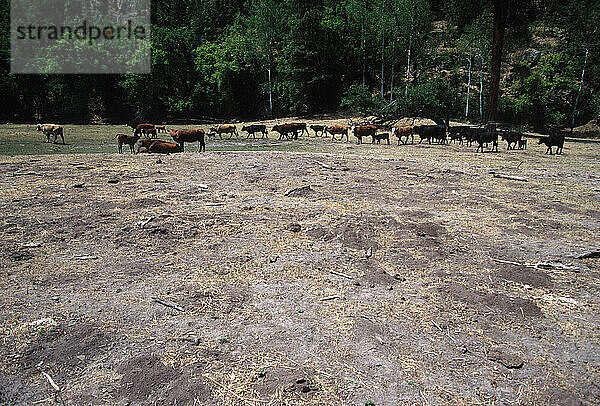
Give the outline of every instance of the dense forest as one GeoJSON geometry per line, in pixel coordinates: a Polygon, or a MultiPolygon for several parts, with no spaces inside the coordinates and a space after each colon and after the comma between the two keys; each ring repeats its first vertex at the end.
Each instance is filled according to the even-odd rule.
{"type": "Polygon", "coordinates": [[[596,0],[452,0],[448,1],[432,0],[153,0],[152,5],[152,73],[148,75],[14,75],[10,73],[10,1],[1,0],[2,26],[0,66],[1,120],[11,122],[55,121],[60,122],[127,122],[133,119],[161,121],[212,117],[225,120],[262,118],[337,112],[341,111],[392,116],[439,116],[476,122],[485,120],[494,80],[499,81],[497,119],[537,130],[566,128],[588,122],[600,115],[600,3],[596,0]],[[501,69],[494,79],[494,45],[500,28],[504,34],[499,57],[501,69]]]}

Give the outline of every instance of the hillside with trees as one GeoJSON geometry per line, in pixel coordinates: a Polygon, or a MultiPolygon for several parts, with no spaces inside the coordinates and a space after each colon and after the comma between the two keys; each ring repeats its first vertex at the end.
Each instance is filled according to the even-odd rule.
{"type": "Polygon", "coordinates": [[[62,122],[125,122],[134,119],[159,121],[202,118],[233,119],[252,119],[339,112],[374,114],[393,117],[415,116],[444,117],[475,122],[498,120],[540,131],[583,125],[600,116],[600,37],[598,30],[600,3],[592,0],[539,1],[489,0],[468,1],[404,0],[309,0],[206,0],[200,1],[158,0],[152,2],[152,75],[10,75],[10,2],[3,0],[1,10],[3,16],[0,64],[0,89],[3,93],[0,120],[11,122],[53,121],[62,122]]]}

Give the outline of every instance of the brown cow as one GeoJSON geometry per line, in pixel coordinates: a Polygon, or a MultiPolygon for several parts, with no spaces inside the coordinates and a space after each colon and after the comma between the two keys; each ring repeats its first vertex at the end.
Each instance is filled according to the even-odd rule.
{"type": "Polygon", "coordinates": [[[413,126],[407,126],[403,127],[394,127],[392,130],[392,136],[394,136],[398,138],[398,144],[399,146],[401,142],[404,144],[408,144],[409,137],[411,137],[411,143],[414,143],[414,130],[413,126]],[[406,137],[406,142],[402,141],[402,137],[406,137]]]}
{"type": "Polygon", "coordinates": [[[155,140],[150,145],[148,149],[147,149],[149,153],[169,154],[174,153],[180,153],[184,152],[183,146],[179,144],[166,142],[165,141],[155,140]]]}
{"type": "Polygon", "coordinates": [[[272,131],[277,132],[280,134],[279,140],[282,140],[285,136],[285,138],[298,139],[298,127],[292,124],[284,124],[282,125],[276,125],[274,126],[272,131]],[[289,133],[293,135],[290,137],[289,133]]]}
{"type": "Polygon", "coordinates": [[[295,127],[298,132],[299,130],[301,136],[302,135],[305,133],[309,136],[309,134],[306,123],[293,123],[289,125],[291,125],[295,127]]]}
{"type": "Polygon", "coordinates": [[[168,133],[167,128],[166,130],[166,126],[162,125],[161,126],[157,126],[155,127],[157,131],[157,133],[168,133]]]}
{"type": "Polygon", "coordinates": [[[138,124],[134,130],[134,135],[144,135],[145,133],[145,131],[151,130],[155,130],[155,125],[153,124],[138,124]]]}
{"type": "Polygon", "coordinates": [[[157,140],[146,139],[142,139],[141,138],[140,143],[138,150],[138,153],[147,152],[148,152],[149,149],[151,144],[157,140]]]}
{"type": "Polygon", "coordinates": [[[230,134],[230,140],[234,135],[238,136],[238,131],[236,126],[232,124],[223,124],[215,127],[210,127],[210,132],[211,134],[215,134],[219,136],[219,138],[222,138],[222,134],[230,134]]]}
{"type": "Polygon", "coordinates": [[[117,134],[114,139],[118,139],[118,149],[120,154],[124,153],[123,152],[123,145],[125,144],[129,145],[131,153],[132,154],[134,154],[134,147],[137,142],[140,138],[140,136],[138,135],[130,136],[123,134],[117,134]]]}
{"type": "Polygon", "coordinates": [[[62,140],[62,144],[65,144],[64,135],[64,129],[62,126],[54,124],[38,124],[36,130],[37,131],[42,131],[47,137],[47,142],[50,143],[50,136],[53,135],[54,137],[53,143],[56,144],[57,142],[57,138],[60,134],[62,140]]]}
{"type": "Polygon", "coordinates": [[[332,136],[332,141],[336,141],[335,135],[341,135],[341,136],[340,140],[343,141],[343,136],[345,135],[348,143],[349,139],[349,129],[347,126],[337,125],[333,125],[335,126],[330,126],[326,127],[325,132],[331,134],[332,136]]]}
{"type": "Polygon", "coordinates": [[[150,139],[154,138],[158,138],[158,132],[156,128],[152,128],[154,129],[144,129],[143,128],[142,133],[146,138],[150,138],[150,139]]]}
{"type": "Polygon", "coordinates": [[[351,131],[353,134],[358,140],[357,144],[362,144],[362,137],[375,137],[377,129],[378,128],[374,125],[365,125],[361,126],[352,126],[351,131]]]}
{"type": "Polygon", "coordinates": [[[174,141],[181,145],[182,150],[184,149],[184,145],[186,142],[189,143],[199,142],[200,144],[199,152],[206,152],[205,135],[205,131],[201,129],[181,129],[179,130],[170,130],[170,134],[174,141]]]}

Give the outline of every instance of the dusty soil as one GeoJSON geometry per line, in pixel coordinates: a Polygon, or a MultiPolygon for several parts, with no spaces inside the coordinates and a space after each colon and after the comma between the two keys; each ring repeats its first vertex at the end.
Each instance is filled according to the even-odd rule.
{"type": "Polygon", "coordinates": [[[278,405],[539,404],[600,404],[600,259],[576,257],[600,249],[600,165],[598,144],[567,144],[564,156],[544,156],[545,149],[531,142],[528,151],[475,154],[474,149],[455,145],[356,145],[306,137],[293,146],[302,152],[191,152],[175,156],[96,154],[0,157],[0,290],[0,404],[15,405],[278,405]],[[493,178],[493,173],[527,178],[527,182],[493,178]],[[57,394],[43,373],[51,377],[60,389],[57,394]]]}

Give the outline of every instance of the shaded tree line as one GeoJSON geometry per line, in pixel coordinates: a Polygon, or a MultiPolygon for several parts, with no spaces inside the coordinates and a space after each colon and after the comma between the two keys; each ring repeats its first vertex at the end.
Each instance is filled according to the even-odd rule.
{"type": "Polygon", "coordinates": [[[92,121],[125,122],[134,119],[158,121],[203,117],[257,119],[295,114],[306,115],[343,110],[368,114],[451,117],[473,121],[503,120],[539,129],[570,126],[586,122],[600,114],[600,50],[597,23],[600,13],[600,4],[592,0],[535,1],[497,0],[372,0],[193,0],[157,0],[152,2],[152,74],[140,75],[10,75],[9,0],[0,0],[1,25],[0,58],[1,121],[17,122],[48,121],[85,123],[92,121]]]}

